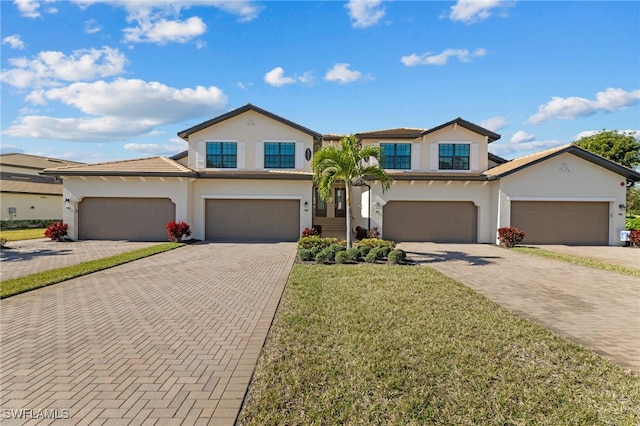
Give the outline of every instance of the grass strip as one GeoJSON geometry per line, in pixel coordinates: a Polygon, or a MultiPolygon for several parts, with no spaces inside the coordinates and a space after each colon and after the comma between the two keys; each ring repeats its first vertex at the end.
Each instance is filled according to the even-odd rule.
{"type": "Polygon", "coordinates": [[[609,271],[636,277],[640,277],[640,269],[617,265],[596,259],[555,252],[539,248],[518,246],[510,249],[519,252],[567,262],[602,270],[609,271]]]}
{"type": "Polygon", "coordinates": [[[17,241],[35,239],[45,238],[44,233],[47,228],[30,228],[26,229],[0,230],[0,239],[4,239],[9,242],[13,241],[17,241]]]}
{"type": "Polygon", "coordinates": [[[521,318],[459,283],[428,267],[405,267],[363,264],[346,266],[300,265],[294,266],[260,359],[239,421],[241,425],[373,424],[396,425],[534,425],[634,425],[640,423],[640,377],[532,322],[521,318]]]}
{"type": "Polygon", "coordinates": [[[163,243],[160,244],[104,258],[85,262],[75,265],[41,272],[0,282],[0,298],[4,298],[38,288],[46,286],[89,274],[160,253],[186,245],[183,243],[163,243]]]}

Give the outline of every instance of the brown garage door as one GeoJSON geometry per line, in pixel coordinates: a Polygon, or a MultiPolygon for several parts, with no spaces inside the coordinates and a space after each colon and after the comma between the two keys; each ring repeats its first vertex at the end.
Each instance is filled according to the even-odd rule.
{"type": "Polygon", "coordinates": [[[206,215],[205,236],[207,240],[220,241],[297,241],[300,233],[300,200],[252,199],[216,199],[214,200],[206,200],[206,215]]]}
{"type": "Polygon", "coordinates": [[[142,241],[167,241],[166,224],[175,220],[175,205],[169,198],[107,198],[91,197],[83,199],[79,204],[78,211],[78,232],[80,240],[119,240],[142,241]]]}
{"type": "Polygon", "coordinates": [[[383,207],[383,238],[395,241],[421,241],[463,243],[477,243],[477,207],[471,202],[430,202],[408,201],[390,201],[383,207]]]}
{"type": "Polygon", "coordinates": [[[556,244],[579,245],[608,245],[609,223],[609,204],[605,202],[563,202],[541,201],[512,201],[511,206],[511,226],[525,231],[526,237],[523,243],[527,244],[556,244]]]}

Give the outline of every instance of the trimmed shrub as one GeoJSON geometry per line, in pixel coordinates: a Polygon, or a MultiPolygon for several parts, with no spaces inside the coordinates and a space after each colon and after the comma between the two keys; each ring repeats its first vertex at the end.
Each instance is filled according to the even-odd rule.
{"type": "Polygon", "coordinates": [[[640,247],[640,230],[632,230],[630,233],[630,244],[637,247],[640,247]]]}
{"type": "Polygon", "coordinates": [[[382,259],[382,255],[381,251],[377,248],[372,248],[366,256],[365,258],[365,262],[370,263],[374,263],[378,260],[382,259]]]}
{"type": "Polygon", "coordinates": [[[321,247],[319,245],[317,246],[313,246],[310,250],[314,258],[320,251],[322,251],[321,247]]]}
{"type": "Polygon", "coordinates": [[[355,247],[353,247],[351,248],[346,250],[346,252],[345,252],[351,261],[359,261],[361,257],[359,250],[355,247]]]}
{"type": "Polygon", "coordinates": [[[360,241],[356,242],[354,246],[360,247],[365,246],[372,248],[385,247],[389,247],[394,250],[396,243],[392,241],[375,238],[368,238],[360,241]]]}
{"type": "Polygon", "coordinates": [[[63,241],[66,236],[67,236],[68,232],[68,224],[61,222],[55,222],[48,227],[44,232],[44,236],[54,241],[63,241]]]}
{"type": "Polygon", "coordinates": [[[383,246],[378,248],[378,249],[381,253],[383,258],[388,257],[389,253],[392,251],[392,248],[388,246],[383,246]]]}
{"type": "Polygon", "coordinates": [[[336,238],[323,238],[314,234],[313,236],[303,237],[298,240],[297,244],[297,248],[302,249],[311,249],[317,245],[321,250],[328,247],[333,244],[340,244],[339,240],[336,238]]]}
{"type": "Polygon", "coordinates": [[[348,262],[352,260],[347,252],[348,251],[340,251],[336,253],[335,258],[335,262],[338,264],[343,264],[348,262]]]}
{"type": "Polygon", "coordinates": [[[315,256],[315,255],[312,251],[312,250],[305,249],[301,249],[299,250],[298,251],[298,257],[303,261],[310,261],[314,260],[315,256]]]}
{"type": "Polygon", "coordinates": [[[60,222],[60,219],[33,219],[31,220],[4,220],[0,221],[0,229],[17,229],[40,228],[46,228],[51,225],[57,222],[60,222]]]}
{"type": "Polygon", "coordinates": [[[625,229],[628,230],[640,230],[640,217],[628,217],[626,218],[625,229]]]}
{"type": "Polygon", "coordinates": [[[187,237],[191,235],[190,226],[185,222],[178,222],[172,221],[167,224],[166,227],[168,235],[169,241],[173,242],[177,242],[181,241],[183,237],[187,237]]]}
{"type": "Polygon", "coordinates": [[[359,246],[355,247],[354,248],[358,250],[360,259],[361,258],[366,258],[366,257],[371,250],[372,248],[368,246],[364,245],[363,246],[359,246]]]}
{"type": "Polygon", "coordinates": [[[390,252],[387,257],[388,259],[388,263],[393,264],[399,264],[405,261],[407,256],[405,251],[400,249],[395,249],[390,252]]]}
{"type": "Polygon", "coordinates": [[[320,264],[325,264],[329,262],[330,261],[329,256],[330,251],[329,253],[326,249],[321,251],[315,256],[315,263],[320,264]]]}
{"type": "Polygon", "coordinates": [[[525,237],[525,232],[516,228],[507,227],[503,227],[498,229],[498,235],[500,242],[509,248],[513,247],[523,241],[525,237]]]}

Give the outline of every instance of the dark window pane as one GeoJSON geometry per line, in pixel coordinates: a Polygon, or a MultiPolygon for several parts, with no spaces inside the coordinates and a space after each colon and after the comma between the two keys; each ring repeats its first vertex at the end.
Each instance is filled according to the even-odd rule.
{"type": "Polygon", "coordinates": [[[439,169],[444,170],[469,170],[470,158],[470,144],[439,144],[439,169]]]}
{"type": "Polygon", "coordinates": [[[237,168],[237,144],[234,142],[207,142],[206,149],[206,168],[237,168]]]}

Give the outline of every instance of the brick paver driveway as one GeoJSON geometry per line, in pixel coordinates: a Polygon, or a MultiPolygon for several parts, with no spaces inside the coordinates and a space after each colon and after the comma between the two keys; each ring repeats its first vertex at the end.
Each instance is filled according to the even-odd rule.
{"type": "Polygon", "coordinates": [[[463,283],[513,312],[533,320],[633,371],[640,372],[640,279],[633,277],[520,253],[492,245],[463,244],[404,243],[398,246],[408,252],[411,257],[463,283]]]}
{"type": "Polygon", "coordinates": [[[20,415],[24,417],[46,416],[69,417],[64,424],[234,424],[295,255],[295,243],[274,244],[199,244],[188,246],[70,281],[13,297],[1,301],[1,420],[3,424],[25,424],[8,418],[20,415]],[[32,410],[21,413],[10,409],[32,410]]]}

